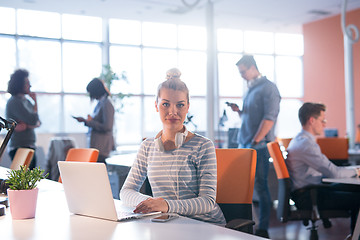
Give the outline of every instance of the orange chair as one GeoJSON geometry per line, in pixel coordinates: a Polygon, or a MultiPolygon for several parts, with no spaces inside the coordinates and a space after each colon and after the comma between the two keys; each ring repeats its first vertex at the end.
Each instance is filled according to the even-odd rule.
{"type": "Polygon", "coordinates": [[[252,220],[252,203],[256,166],[256,151],[253,149],[216,149],[217,165],[217,195],[216,200],[224,214],[227,223],[226,227],[245,232],[252,233],[254,223],[252,220]]]}
{"type": "Polygon", "coordinates": [[[289,221],[294,221],[298,220],[303,221],[304,225],[307,225],[310,220],[312,224],[308,229],[310,229],[310,239],[313,240],[318,239],[317,227],[315,223],[318,219],[323,219],[325,228],[331,227],[331,223],[325,220],[332,218],[336,218],[343,217],[345,218],[350,216],[348,211],[338,210],[325,210],[319,211],[317,205],[317,188],[321,186],[316,185],[310,186],[303,188],[303,190],[310,190],[311,199],[312,203],[312,210],[301,210],[297,209],[293,206],[290,206],[291,192],[291,182],[288,170],[281,150],[278,142],[271,142],[267,144],[270,155],[273,160],[273,164],[275,169],[278,180],[278,196],[277,217],[281,222],[285,223],[289,221]]]}
{"type": "Polygon", "coordinates": [[[360,123],[357,127],[356,132],[355,142],[356,144],[360,144],[360,123]]]}
{"type": "Polygon", "coordinates": [[[348,159],[349,157],[348,152],[349,146],[349,142],[347,138],[343,138],[334,137],[330,138],[317,138],[317,142],[323,154],[331,161],[335,164],[339,166],[344,166],[349,165],[348,159]]]}
{"type": "Polygon", "coordinates": [[[34,150],[29,148],[18,148],[16,152],[13,160],[11,164],[10,169],[15,170],[19,170],[20,168],[20,166],[24,166],[28,167],[30,164],[33,158],[34,152],[34,150]]]}
{"type": "Polygon", "coordinates": [[[292,139],[293,138],[280,138],[279,141],[281,144],[281,145],[285,147],[285,151],[286,150],[289,144],[292,139]]]}
{"type": "MultiPolygon", "coordinates": [[[[92,148],[70,148],[68,152],[65,161],[69,161],[88,162],[97,162],[98,157],[99,153],[99,150],[92,148]]],[[[58,182],[62,182],[61,177],[60,175],[58,182]]]]}

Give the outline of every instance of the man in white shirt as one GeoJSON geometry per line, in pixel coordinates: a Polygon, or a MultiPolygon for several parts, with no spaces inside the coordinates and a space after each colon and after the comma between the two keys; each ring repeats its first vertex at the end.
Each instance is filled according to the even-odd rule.
{"type": "MultiPolygon", "coordinates": [[[[325,112],[326,108],[324,104],[306,102],[299,110],[299,119],[302,126],[302,130],[290,143],[287,149],[288,155],[286,162],[291,180],[292,188],[292,197],[295,202],[297,207],[301,209],[311,209],[311,200],[309,191],[304,191],[302,188],[309,185],[320,184],[323,177],[334,178],[359,177],[360,169],[351,169],[334,165],[321,151],[319,146],[316,142],[316,136],[321,135],[326,124],[325,112]]],[[[351,231],[353,232],[356,220],[356,214],[358,213],[360,204],[360,186],[355,185],[335,184],[330,184],[323,188],[320,188],[318,192],[318,205],[319,209],[341,209],[351,211],[351,231]]]]}

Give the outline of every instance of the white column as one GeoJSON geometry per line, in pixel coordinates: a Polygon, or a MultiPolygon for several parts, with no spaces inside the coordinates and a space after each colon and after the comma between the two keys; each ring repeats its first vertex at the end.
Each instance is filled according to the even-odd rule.
{"type": "Polygon", "coordinates": [[[355,125],[354,102],[354,91],[353,68],[353,62],[352,45],[359,40],[359,32],[355,25],[349,24],[351,25],[345,26],[346,22],[345,20],[347,0],[344,0],[343,2],[341,24],[344,37],[344,65],[345,83],[346,117],[346,128],[347,134],[349,138],[349,148],[352,149],[355,147],[355,129],[356,123],[355,125]],[[354,40],[352,37],[352,31],[354,34],[354,40]]]}
{"type": "Polygon", "coordinates": [[[206,11],[207,35],[207,91],[206,98],[207,120],[207,130],[206,128],[207,137],[213,141],[216,139],[216,135],[218,127],[218,90],[217,72],[216,39],[216,34],[214,24],[214,6],[212,1],[208,0],[206,11]]]}

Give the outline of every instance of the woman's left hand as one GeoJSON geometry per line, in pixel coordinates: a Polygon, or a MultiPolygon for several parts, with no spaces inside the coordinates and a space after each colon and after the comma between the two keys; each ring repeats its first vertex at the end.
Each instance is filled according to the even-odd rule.
{"type": "Polygon", "coordinates": [[[137,205],[134,211],[134,213],[147,213],[151,212],[160,211],[164,213],[168,212],[168,207],[169,209],[167,202],[162,198],[148,198],[148,199],[141,202],[137,205]]]}

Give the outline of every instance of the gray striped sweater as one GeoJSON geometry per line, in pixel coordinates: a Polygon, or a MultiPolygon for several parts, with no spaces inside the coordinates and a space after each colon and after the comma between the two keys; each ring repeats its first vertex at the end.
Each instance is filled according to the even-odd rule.
{"type": "Polygon", "coordinates": [[[202,136],[195,134],[195,136],[183,144],[180,148],[169,151],[162,152],[155,148],[154,138],[147,139],[142,143],[138,152],[137,157],[120,192],[120,199],[128,205],[135,206],[142,201],[150,197],[138,192],[147,176],[153,192],[153,197],[160,197],[166,200],[169,206],[169,212],[175,213],[195,219],[218,224],[225,225],[225,219],[221,210],[216,201],[217,170],[215,150],[213,143],[208,139],[202,136]]]}

